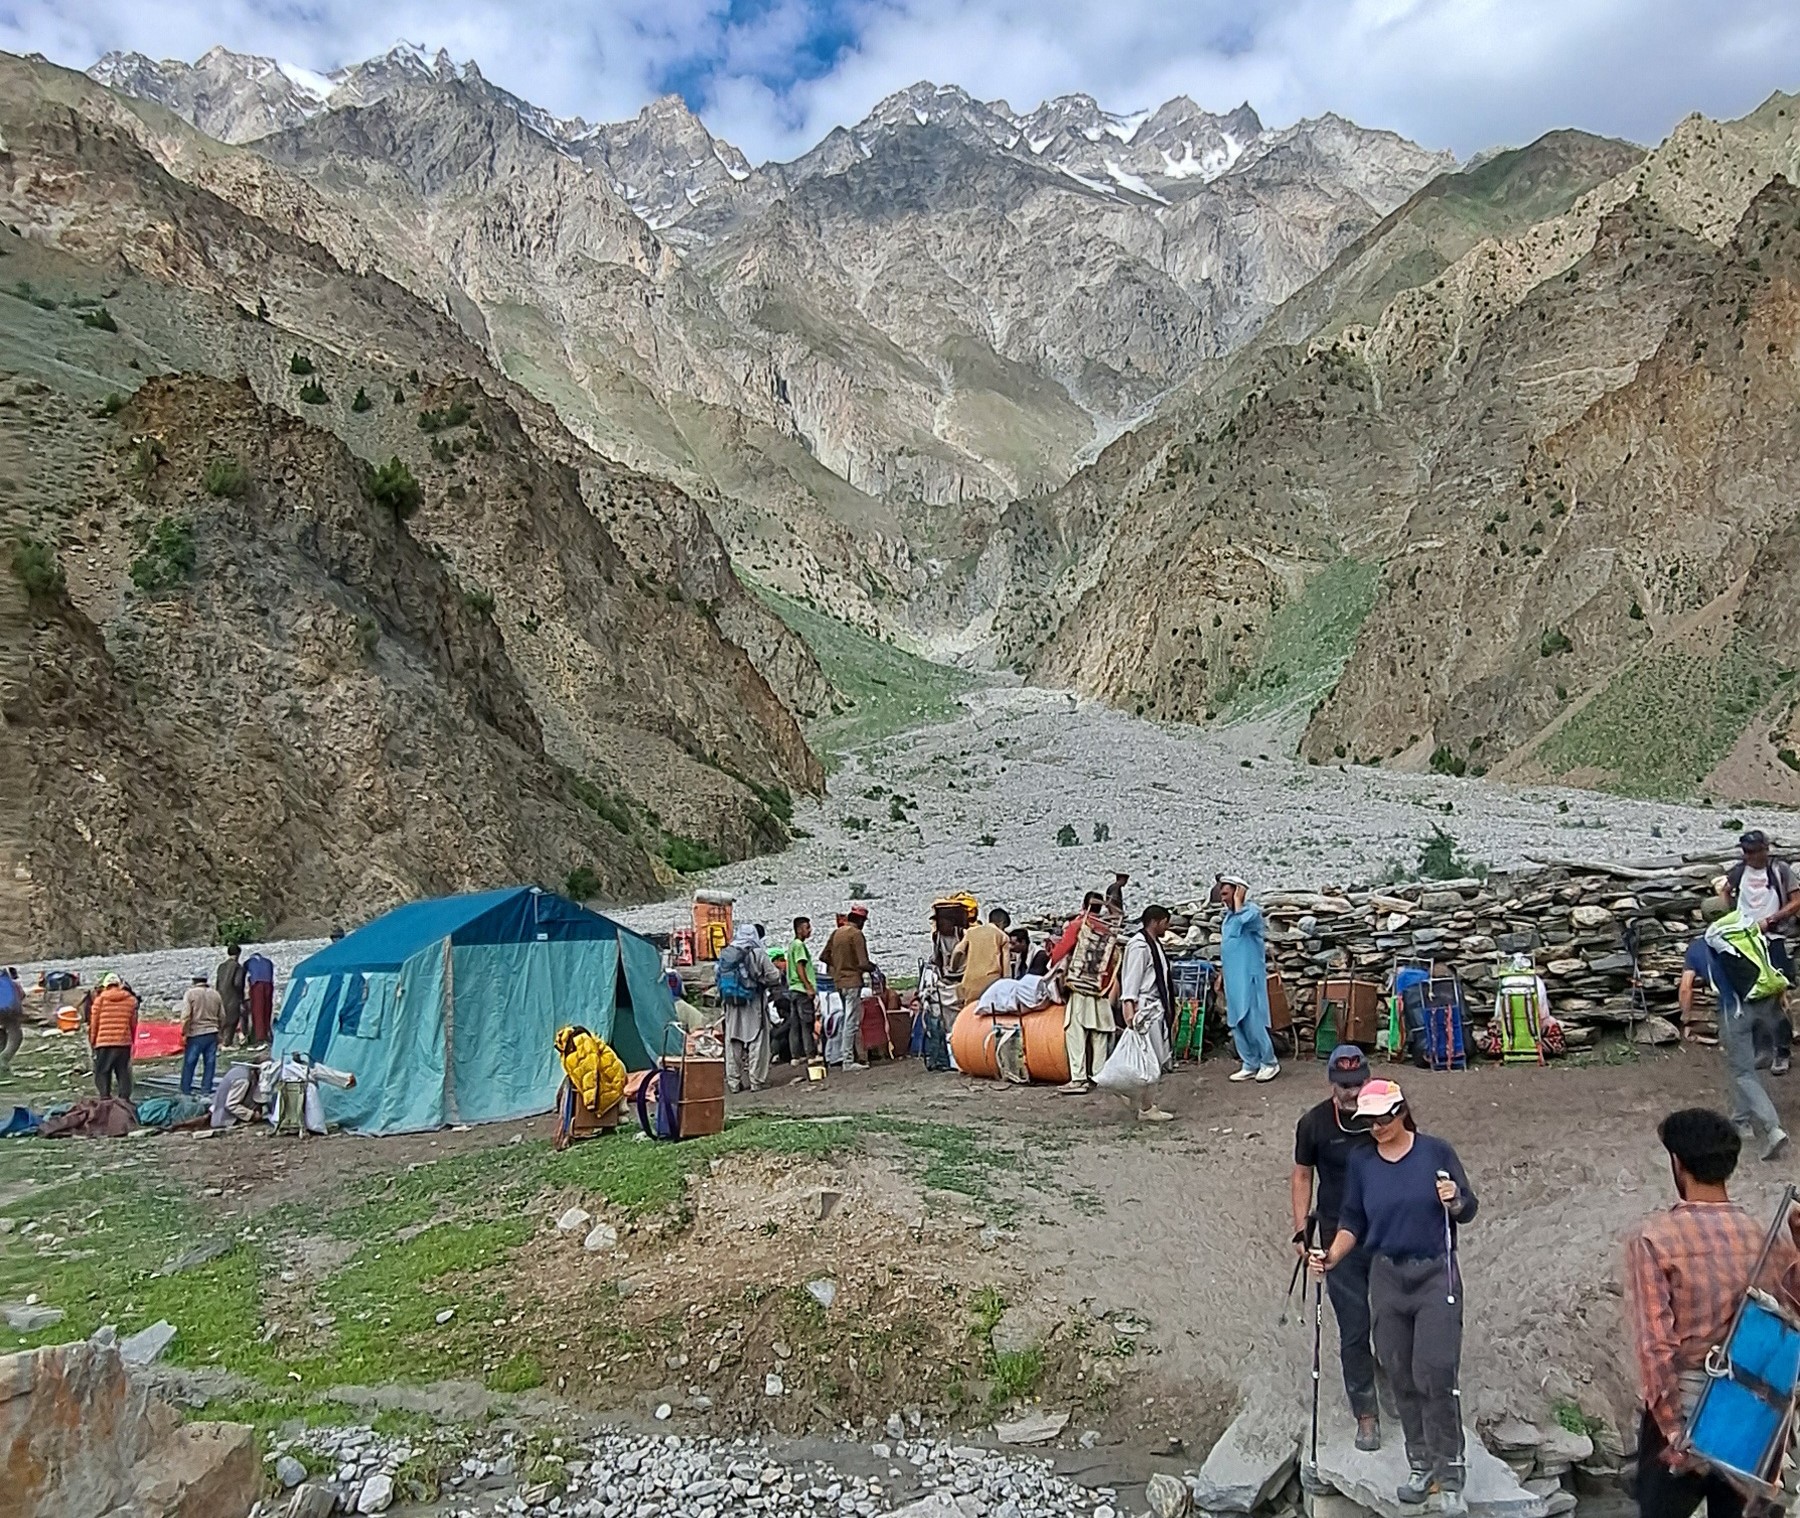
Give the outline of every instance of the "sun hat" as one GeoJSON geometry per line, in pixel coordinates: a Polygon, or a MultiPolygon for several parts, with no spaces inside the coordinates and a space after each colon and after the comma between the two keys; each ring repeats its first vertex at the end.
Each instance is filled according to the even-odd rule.
{"type": "Polygon", "coordinates": [[[1356,1044],[1341,1044],[1332,1050],[1328,1062],[1328,1078],[1333,1085],[1348,1087],[1361,1087],[1368,1081],[1369,1067],[1366,1053],[1356,1044]]]}
{"type": "Polygon", "coordinates": [[[107,972],[100,981],[100,988],[104,989],[118,986],[122,983],[120,976],[115,972],[107,972]]]}
{"type": "Polygon", "coordinates": [[[211,978],[210,972],[203,968],[196,968],[190,974],[190,978],[193,982],[200,983],[207,983],[211,978]]]}
{"type": "Polygon", "coordinates": [[[865,919],[870,915],[867,906],[861,903],[853,903],[849,909],[848,916],[852,918],[861,918],[865,919]]]}
{"type": "Polygon", "coordinates": [[[1383,1079],[1375,1079],[1367,1082],[1363,1087],[1356,1106],[1356,1115],[1360,1117],[1385,1118],[1391,1116],[1404,1105],[1404,1098],[1400,1088],[1396,1083],[1383,1079]]]}

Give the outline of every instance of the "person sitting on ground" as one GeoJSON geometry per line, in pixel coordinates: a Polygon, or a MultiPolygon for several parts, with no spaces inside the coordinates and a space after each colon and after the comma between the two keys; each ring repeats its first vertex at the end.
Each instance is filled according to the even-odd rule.
{"type": "MultiPolygon", "coordinates": [[[[1173,1066],[1169,1021],[1174,1006],[1169,962],[1161,944],[1172,917],[1167,908],[1154,904],[1145,907],[1139,930],[1125,947],[1120,977],[1120,1012],[1127,1027],[1136,1028],[1149,1042],[1161,1071],[1166,1072],[1173,1066]]],[[[1138,1121],[1167,1122],[1174,1116],[1154,1103],[1154,1085],[1144,1087],[1135,1097],[1138,1121]]]]}
{"type": "Polygon", "coordinates": [[[1394,1386],[1411,1474],[1396,1496],[1403,1505],[1418,1506],[1439,1492],[1442,1512],[1455,1516],[1467,1512],[1460,1375],[1464,1288],[1455,1248],[1456,1229],[1476,1217],[1478,1203],[1452,1145],[1408,1126],[1408,1108],[1399,1086],[1387,1080],[1368,1080],[1359,1095],[1355,1114],[1370,1123],[1374,1144],[1350,1155],[1338,1229],[1329,1247],[1312,1253],[1316,1269],[1336,1270],[1361,1247],[1369,1257],[1370,1304],[1376,1353],[1394,1386]]]}
{"type": "Polygon", "coordinates": [[[1234,1082],[1251,1081],[1268,1082],[1281,1072],[1270,1033],[1271,1017],[1267,980],[1266,927],[1260,907],[1248,898],[1248,885],[1240,876],[1220,875],[1212,896],[1226,908],[1221,929],[1221,964],[1226,1000],[1226,1017],[1242,1066],[1228,1078],[1234,1082]]]}
{"type": "Polygon", "coordinates": [[[1796,1254],[1793,1217],[1787,1234],[1778,1233],[1763,1272],[1752,1281],[1767,1237],[1764,1227],[1729,1196],[1727,1184],[1736,1168],[1742,1142],[1735,1126],[1720,1112],[1695,1107],[1668,1114],[1657,1132],[1668,1156],[1677,1203],[1644,1219],[1626,1236],[1625,1279],[1628,1320],[1638,1363],[1641,1397],[1636,1496],[1641,1518],[1688,1518],[1704,1500],[1709,1518],[1740,1518],[1746,1507],[1745,1495],[1728,1477],[1675,1452],[1696,1400],[1706,1383],[1709,1353],[1728,1338],[1739,1306],[1750,1287],[1778,1293],[1790,1312],[1800,1307],[1800,1255],[1796,1254]]]}
{"type": "MultiPolygon", "coordinates": [[[[1793,985],[1800,982],[1795,972],[1790,940],[1800,925],[1800,882],[1787,862],[1773,856],[1768,835],[1758,828],[1743,833],[1739,838],[1740,860],[1714,883],[1721,900],[1763,929],[1771,960],[1793,985]]],[[[1783,1001],[1779,1017],[1768,1021],[1767,1028],[1758,1032],[1756,1054],[1758,1064],[1777,1077],[1786,1075],[1791,1067],[1793,1028],[1783,1001]]]]}
{"type": "Polygon", "coordinates": [[[997,907],[991,910],[985,923],[973,923],[967,928],[951,962],[951,974],[961,980],[961,992],[966,1005],[978,1002],[982,994],[996,981],[1006,976],[1009,941],[1010,915],[1003,909],[997,907]]]}
{"type": "Polygon", "coordinates": [[[184,1042],[179,1091],[184,1095],[192,1095],[196,1068],[201,1067],[202,1080],[201,1095],[212,1096],[215,1087],[216,1059],[223,1014],[223,1004],[216,990],[212,987],[210,974],[203,967],[195,969],[181,1005],[180,1021],[184,1042]]]}
{"type": "Polygon", "coordinates": [[[1008,942],[1006,964],[1006,973],[1009,978],[1019,978],[1028,973],[1032,956],[1030,934],[1024,927],[1013,927],[1008,930],[1008,942]]]}
{"type": "Polygon", "coordinates": [[[1066,1045],[1071,1080],[1058,1090],[1066,1094],[1086,1094],[1109,1053],[1116,1025],[1113,1007],[1120,965],[1120,935],[1103,912],[1104,899],[1100,891],[1086,892],[1080,911],[1049,948],[1050,960],[1063,976],[1067,992],[1066,1045]]]}
{"type": "MultiPolygon", "coordinates": [[[[1346,1043],[1333,1050],[1327,1063],[1329,1095],[1302,1116],[1296,1127],[1290,1197],[1295,1249],[1303,1255],[1309,1250],[1316,1229],[1317,1246],[1328,1251],[1337,1235],[1351,1156],[1374,1145],[1370,1120],[1357,1116],[1357,1103],[1370,1075],[1368,1059],[1361,1047],[1346,1043]]],[[[1356,1422],[1355,1445],[1360,1451],[1380,1450],[1381,1438],[1369,1300],[1369,1253],[1364,1247],[1351,1250],[1325,1278],[1337,1325],[1344,1387],[1356,1422]]]]}
{"type": "Polygon", "coordinates": [[[1033,957],[1026,974],[1020,977],[1004,979],[994,982],[974,1005],[977,1013],[990,1016],[998,1014],[1012,1015],[1041,1009],[1057,1003],[1057,984],[1050,972],[1049,955],[1041,950],[1033,957]]]}
{"type": "Polygon", "coordinates": [[[89,1007],[88,1032],[97,1091],[102,1098],[117,1096],[129,1102],[132,1091],[132,1054],[138,1017],[139,1002],[117,973],[110,972],[103,976],[89,1007]]]}

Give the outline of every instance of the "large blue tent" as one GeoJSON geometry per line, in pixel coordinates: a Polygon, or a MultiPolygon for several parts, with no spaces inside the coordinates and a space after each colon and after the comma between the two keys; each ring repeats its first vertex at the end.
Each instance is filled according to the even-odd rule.
{"type": "Polygon", "coordinates": [[[394,909],[297,965],[274,1030],[273,1055],[299,1054],[357,1076],[353,1089],[321,1086],[327,1117],[348,1129],[375,1134],[424,1130],[446,1124],[513,1119],[551,1109],[561,1074],[552,1036],[562,1024],[581,1024],[611,1044],[631,1070],[649,1067],[676,1021],[656,947],[607,918],[549,891],[516,887],[412,903],[394,909]]]}

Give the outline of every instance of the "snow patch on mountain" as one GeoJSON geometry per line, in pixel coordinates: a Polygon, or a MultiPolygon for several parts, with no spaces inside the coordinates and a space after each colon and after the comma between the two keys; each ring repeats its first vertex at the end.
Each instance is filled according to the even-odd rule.
{"type": "Polygon", "coordinates": [[[300,66],[285,62],[277,61],[275,66],[286,79],[306,96],[321,105],[327,104],[336,87],[329,78],[300,66]]]}
{"type": "Polygon", "coordinates": [[[1109,176],[1122,187],[1151,200],[1164,205],[1171,203],[1165,197],[1156,191],[1141,177],[1123,169],[1108,158],[1103,164],[1109,176]]]}

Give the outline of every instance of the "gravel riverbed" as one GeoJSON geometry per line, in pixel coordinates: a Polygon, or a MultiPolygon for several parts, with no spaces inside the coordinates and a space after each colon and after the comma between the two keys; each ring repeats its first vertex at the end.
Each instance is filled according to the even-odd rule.
{"type": "MultiPolygon", "coordinates": [[[[1258,889],[1343,885],[1414,873],[1421,847],[1437,827],[1451,835],[1461,856],[1499,869],[1545,858],[1626,860],[1710,849],[1733,852],[1738,822],[1779,830],[1784,813],[1763,807],[1704,808],[1637,801],[1588,791],[1296,762],[1291,732],[1263,723],[1208,729],[1148,723],[1107,707],[1037,688],[993,687],[971,694],[958,718],[872,744],[844,758],[821,802],[801,802],[794,820],[802,835],[783,854],[744,861],[710,873],[697,883],[736,893],[740,920],[757,920],[784,935],[793,916],[810,914],[821,937],[852,898],[871,906],[870,949],[895,974],[916,969],[930,900],[956,888],[1022,915],[1069,908],[1118,868],[1131,873],[1130,905],[1198,898],[1219,870],[1241,873],[1258,889]]],[[[89,982],[105,969],[119,969],[154,1003],[177,1000],[193,970],[214,964],[222,951],[215,946],[65,961],[89,982]]],[[[691,918],[685,895],[671,901],[603,909],[639,931],[665,931],[691,918]]],[[[262,944],[282,976],[324,940],[262,944]]],[[[28,984],[41,965],[20,965],[28,984]]]]}

